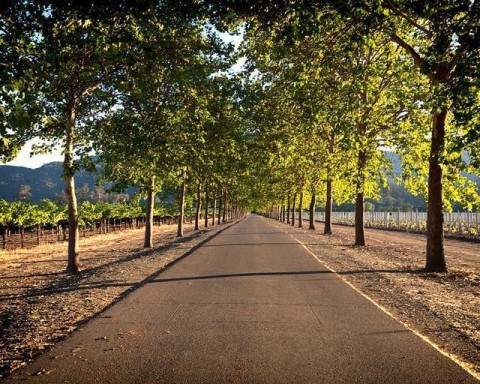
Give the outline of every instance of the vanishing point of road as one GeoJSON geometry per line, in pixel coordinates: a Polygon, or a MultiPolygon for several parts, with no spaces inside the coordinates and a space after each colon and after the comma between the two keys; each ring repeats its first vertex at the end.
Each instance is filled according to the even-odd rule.
{"type": "Polygon", "coordinates": [[[301,245],[267,219],[249,214],[245,219],[227,229],[95,318],[27,367],[14,373],[6,382],[57,383],[273,383],[417,383],[454,384],[479,382],[459,366],[369,301],[320,263],[301,245]]]}

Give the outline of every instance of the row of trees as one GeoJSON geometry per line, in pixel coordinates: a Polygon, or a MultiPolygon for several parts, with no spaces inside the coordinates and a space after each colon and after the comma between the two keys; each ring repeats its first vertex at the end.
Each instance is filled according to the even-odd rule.
{"type": "Polygon", "coordinates": [[[384,154],[385,149],[393,150],[401,156],[403,167],[402,181],[411,192],[424,195],[428,205],[426,270],[446,271],[443,244],[443,209],[450,210],[452,202],[459,202],[468,209],[479,208],[478,186],[466,178],[464,172],[478,173],[478,167],[470,160],[478,157],[479,149],[476,137],[480,104],[479,94],[480,52],[479,5],[474,2],[453,1],[429,3],[405,1],[326,2],[307,3],[300,1],[279,4],[275,2],[251,2],[251,7],[222,8],[227,15],[233,10],[247,19],[244,48],[252,70],[249,75],[256,90],[251,114],[256,123],[258,141],[268,150],[263,152],[263,180],[269,192],[259,209],[282,216],[296,206],[301,213],[308,200],[312,211],[317,203],[324,204],[326,213],[325,234],[331,233],[331,215],[333,198],[338,203],[354,199],[356,216],[355,245],[365,245],[363,218],[364,198],[377,196],[379,186],[384,186],[390,165],[384,154]]]}
{"type": "Polygon", "coordinates": [[[251,209],[264,210],[275,206],[286,212],[309,201],[311,211],[320,203],[325,204],[326,216],[325,233],[331,233],[331,204],[354,200],[356,208],[356,245],[365,245],[363,230],[364,198],[376,195],[390,165],[383,155],[385,147],[402,155],[404,184],[413,192],[424,194],[428,203],[427,270],[446,271],[443,247],[443,211],[455,200],[472,209],[479,204],[475,186],[460,174],[474,169],[478,155],[480,9],[478,3],[460,0],[429,3],[408,0],[296,1],[235,1],[231,0],[120,2],[101,5],[88,1],[63,5],[56,1],[6,1],[0,20],[0,72],[1,80],[0,107],[1,158],[8,161],[27,140],[37,139],[39,152],[60,145],[64,148],[64,175],[68,199],[69,253],[68,272],[79,271],[78,244],[79,213],[75,189],[75,173],[79,168],[94,169],[90,156],[94,151],[103,165],[102,177],[120,191],[133,184],[146,199],[147,227],[144,246],[150,247],[154,197],[158,191],[168,189],[177,201],[179,220],[178,235],[182,237],[186,202],[196,205],[196,217],[203,207],[219,204],[236,213],[251,209]],[[245,34],[241,53],[247,60],[244,73],[236,74],[229,70],[240,56],[220,38],[213,26],[233,30],[241,26],[245,34]],[[470,161],[464,161],[467,149],[470,161]]]}
{"type": "Polygon", "coordinates": [[[205,211],[210,205],[221,204],[222,219],[238,215],[245,202],[245,191],[240,180],[247,172],[241,161],[240,111],[237,83],[227,71],[235,60],[232,46],[223,42],[198,7],[185,7],[182,3],[166,1],[141,4],[127,1],[93,6],[89,3],[63,4],[59,2],[13,1],[7,3],[2,12],[1,66],[2,78],[1,110],[2,160],[9,160],[27,140],[38,140],[37,151],[48,151],[60,144],[64,151],[63,174],[66,184],[69,235],[67,272],[74,273],[80,270],[78,240],[82,206],[78,207],[74,175],[79,168],[95,169],[91,156],[93,150],[102,166],[101,179],[112,183],[118,191],[134,185],[146,199],[146,218],[145,247],[151,247],[155,195],[161,190],[170,189],[178,204],[178,236],[183,236],[186,201],[196,199],[196,209],[199,213],[202,199],[205,211]]]}

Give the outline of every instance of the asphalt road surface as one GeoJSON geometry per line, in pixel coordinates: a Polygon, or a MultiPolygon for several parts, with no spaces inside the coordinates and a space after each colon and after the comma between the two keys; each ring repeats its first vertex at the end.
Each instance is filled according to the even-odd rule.
{"type": "Polygon", "coordinates": [[[35,383],[327,383],[431,383],[440,384],[479,383],[472,376],[366,299],[321,264],[298,243],[266,219],[250,214],[246,219],[231,227],[100,315],[24,369],[15,372],[6,382],[24,381],[35,383]]]}

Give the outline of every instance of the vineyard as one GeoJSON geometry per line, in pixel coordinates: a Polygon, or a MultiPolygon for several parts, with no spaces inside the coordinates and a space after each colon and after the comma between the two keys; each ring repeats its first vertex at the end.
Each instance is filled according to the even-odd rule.
{"type": "MultiPolygon", "coordinates": [[[[0,205],[0,226],[2,235],[1,244],[2,249],[27,248],[42,244],[46,244],[68,240],[68,233],[67,206],[48,200],[44,200],[38,204],[33,204],[29,202],[17,201],[11,203],[1,200],[0,205]]],[[[80,236],[85,237],[97,234],[104,234],[121,230],[146,227],[145,211],[145,207],[135,202],[126,203],[122,202],[105,202],[93,203],[86,201],[79,204],[79,216],[80,236]]],[[[165,208],[157,205],[154,212],[153,225],[168,225],[177,223],[177,217],[166,213],[165,208]]]]}
{"type": "MultiPolygon", "coordinates": [[[[420,233],[426,233],[427,223],[427,216],[426,212],[411,211],[409,212],[365,212],[364,217],[365,227],[395,230],[402,231],[420,233]]],[[[444,212],[444,233],[451,236],[476,239],[480,239],[480,216],[478,212],[462,212],[454,213],[444,212]]],[[[355,223],[355,212],[332,212],[332,223],[353,226],[355,223]]],[[[325,222],[325,216],[324,212],[315,212],[315,221],[325,222]]]]}

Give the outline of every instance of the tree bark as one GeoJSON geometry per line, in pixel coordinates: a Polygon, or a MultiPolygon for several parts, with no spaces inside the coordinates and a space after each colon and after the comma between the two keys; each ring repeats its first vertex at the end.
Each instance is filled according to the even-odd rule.
{"type": "Polygon", "coordinates": [[[184,171],[182,177],[182,183],[180,192],[179,207],[178,227],[177,230],[177,237],[183,237],[184,235],[184,225],[185,203],[186,181],[186,171],[184,171]]]}
{"type": "Polygon", "coordinates": [[[295,226],[295,212],[296,196],[296,192],[293,197],[292,205],[292,209],[291,222],[292,226],[295,226]]]}
{"type": "Polygon", "coordinates": [[[314,216],[315,210],[315,203],[316,201],[315,192],[312,191],[311,202],[310,201],[309,214],[309,229],[311,230],[315,230],[315,220],[314,216]]]}
{"type": "Polygon", "coordinates": [[[196,211],[195,218],[195,230],[199,230],[200,213],[201,209],[201,184],[202,183],[198,182],[197,191],[196,211]]]}
{"type": "Polygon", "coordinates": [[[207,228],[208,226],[208,210],[209,202],[208,189],[208,185],[206,182],[205,187],[205,220],[204,227],[207,228]]]}
{"type": "Polygon", "coordinates": [[[290,224],[290,217],[291,201],[291,197],[290,193],[288,194],[287,203],[286,219],[286,223],[289,224],[290,224]]]}
{"type": "Polygon", "coordinates": [[[63,171],[65,180],[68,203],[68,262],[66,272],[72,274],[78,273],[80,269],[79,254],[79,239],[78,216],[77,200],[75,190],[75,186],[74,175],[75,171],[74,166],[74,149],[75,131],[74,133],[76,113],[75,106],[75,96],[71,88],[67,110],[66,138],[64,154],[63,171]]]}
{"type": "Polygon", "coordinates": [[[216,225],[215,224],[216,212],[216,192],[215,188],[213,192],[212,209],[212,226],[216,225]]]}
{"type": "Polygon", "coordinates": [[[37,245],[40,245],[41,229],[41,225],[37,225],[36,229],[36,233],[37,245]]]}
{"type": "Polygon", "coordinates": [[[365,246],[364,227],[364,174],[367,158],[366,151],[362,149],[358,152],[357,173],[358,171],[356,186],[355,218],[355,245],[361,246],[365,246]]]}
{"type": "Polygon", "coordinates": [[[443,209],[442,180],[442,169],[440,163],[443,154],[445,142],[445,125],[447,113],[447,109],[443,108],[433,115],[431,145],[429,161],[428,198],[427,209],[427,239],[426,262],[426,271],[446,272],[447,270],[444,252],[444,243],[443,222],[444,224],[443,209]]]}
{"type": "Polygon", "coordinates": [[[325,217],[324,230],[324,234],[328,235],[332,234],[331,220],[332,216],[332,209],[333,205],[332,196],[332,182],[329,175],[330,171],[331,170],[327,170],[326,193],[325,217]]]}
{"type": "Polygon", "coordinates": [[[300,193],[299,202],[298,223],[298,227],[301,228],[303,227],[303,206],[303,199],[304,197],[303,186],[302,189],[300,193]]]}
{"type": "Polygon", "coordinates": [[[144,248],[153,248],[153,226],[154,216],[153,218],[154,211],[155,181],[155,177],[151,177],[150,184],[147,193],[147,200],[145,228],[144,248]]]}
{"type": "Polygon", "coordinates": [[[217,224],[220,225],[221,223],[221,216],[223,201],[223,190],[221,190],[220,193],[219,199],[218,216],[217,224]]]}
{"type": "MultiPolygon", "coordinates": [[[[332,167],[329,162],[326,171],[327,175],[326,186],[326,194],[325,213],[324,234],[328,235],[332,234],[332,214],[333,208],[332,185],[332,167]]],[[[328,139],[328,150],[329,160],[332,160],[335,150],[335,133],[333,129],[328,132],[327,141],[328,139]]]]}
{"type": "Polygon", "coordinates": [[[228,204],[227,197],[227,192],[225,189],[224,194],[223,213],[222,222],[225,223],[227,219],[227,206],[228,208],[227,202],[228,204]]]}
{"type": "Polygon", "coordinates": [[[3,226],[2,231],[2,237],[3,243],[2,248],[5,250],[7,247],[7,238],[8,228],[7,226],[3,226]]]}
{"type": "Polygon", "coordinates": [[[20,247],[23,248],[24,248],[24,228],[22,225],[20,228],[20,247]]]}

